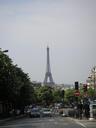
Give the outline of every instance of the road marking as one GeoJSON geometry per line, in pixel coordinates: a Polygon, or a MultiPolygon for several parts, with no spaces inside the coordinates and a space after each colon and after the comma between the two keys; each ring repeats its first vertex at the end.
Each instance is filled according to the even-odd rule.
{"type": "Polygon", "coordinates": [[[88,128],[83,124],[81,123],[77,120],[70,118],[69,119],[73,121],[74,121],[78,124],[85,128],[88,128]]]}
{"type": "Polygon", "coordinates": [[[77,121],[75,121],[75,122],[85,128],[87,127],[83,124],[77,121]]]}

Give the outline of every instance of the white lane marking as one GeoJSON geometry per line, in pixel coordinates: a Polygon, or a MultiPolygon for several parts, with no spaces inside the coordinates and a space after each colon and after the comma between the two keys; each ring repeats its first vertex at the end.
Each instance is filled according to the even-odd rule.
{"type": "Polygon", "coordinates": [[[83,124],[77,121],[75,122],[80,125],[85,128],[87,127],[83,124]]]}
{"type": "Polygon", "coordinates": [[[77,120],[75,120],[71,118],[68,118],[73,121],[74,121],[78,124],[85,128],[88,128],[83,124],[81,123],[77,120]]]}

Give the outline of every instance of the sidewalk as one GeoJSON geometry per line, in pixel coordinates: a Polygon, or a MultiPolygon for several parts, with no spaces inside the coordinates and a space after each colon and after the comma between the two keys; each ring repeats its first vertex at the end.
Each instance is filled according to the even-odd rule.
{"type": "Polygon", "coordinates": [[[87,121],[85,122],[96,122],[96,119],[95,118],[92,120],[84,118],[80,119],[79,118],[75,118],[69,117],[70,119],[76,121],[83,122],[87,121]]]}
{"type": "Polygon", "coordinates": [[[18,115],[20,116],[15,116],[3,119],[0,119],[0,125],[4,124],[6,122],[18,119],[25,117],[25,115],[18,115]]]}

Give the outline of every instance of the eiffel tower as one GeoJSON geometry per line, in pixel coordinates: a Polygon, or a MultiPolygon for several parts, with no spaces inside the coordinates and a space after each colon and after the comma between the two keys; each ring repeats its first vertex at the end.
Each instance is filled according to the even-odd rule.
{"type": "Polygon", "coordinates": [[[54,85],[55,84],[53,80],[50,66],[50,62],[49,51],[49,47],[47,45],[47,64],[46,69],[45,78],[43,84],[46,85],[51,86],[49,85],[54,85]],[[48,80],[49,77],[49,82],[48,80]]]}

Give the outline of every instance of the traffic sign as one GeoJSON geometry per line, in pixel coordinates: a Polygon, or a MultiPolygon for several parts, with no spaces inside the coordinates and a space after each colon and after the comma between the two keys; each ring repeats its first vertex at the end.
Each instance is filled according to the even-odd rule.
{"type": "Polygon", "coordinates": [[[80,96],[80,93],[77,89],[74,93],[75,96],[80,96]]]}

